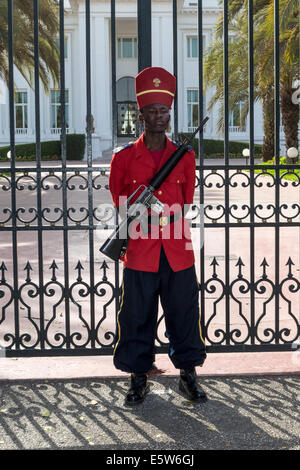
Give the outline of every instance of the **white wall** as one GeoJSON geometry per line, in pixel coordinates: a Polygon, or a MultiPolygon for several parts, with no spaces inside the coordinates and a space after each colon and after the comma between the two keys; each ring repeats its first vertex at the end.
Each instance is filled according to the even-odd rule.
{"type": "MultiPolygon", "coordinates": [[[[93,136],[93,158],[101,157],[103,151],[111,147],[112,120],[111,115],[111,63],[110,32],[110,1],[93,0],[91,4],[91,72],[92,112],[94,119],[95,132],[93,136]]],[[[85,26],[85,0],[78,0],[78,2],[71,1],[72,5],[78,5],[78,9],[68,13],[65,18],[65,32],[68,36],[68,58],[65,62],[66,86],[69,90],[70,104],[70,132],[85,133],[86,125],[86,81],[85,26]]],[[[179,130],[187,131],[187,88],[198,88],[198,60],[186,58],[186,35],[197,35],[197,10],[191,7],[182,8],[189,3],[181,0],[178,4],[178,96],[179,130]]],[[[173,73],[173,35],[172,2],[152,0],[152,65],[164,67],[173,73]]],[[[131,37],[137,36],[136,1],[116,1],[116,36],[131,37]]],[[[27,135],[16,135],[16,143],[34,141],[35,114],[34,103],[34,92],[29,86],[17,70],[15,70],[16,87],[28,90],[29,110],[29,127],[27,135]]],[[[219,9],[218,0],[203,0],[203,33],[206,47],[211,41],[219,9]]],[[[50,100],[40,85],[41,119],[41,140],[57,139],[59,137],[50,133],[50,100]]],[[[8,93],[6,89],[6,104],[0,104],[0,145],[9,144],[9,116],[8,93]]],[[[117,80],[124,76],[135,76],[138,72],[138,64],[137,59],[117,59],[117,80]]],[[[255,103],[255,141],[261,143],[263,138],[262,116],[260,105],[255,103]]],[[[221,138],[215,131],[217,116],[217,108],[215,108],[205,129],[205,138],[221,138]]],[[[248,140],[248,132],[244,133],[233,133],[229,136],[231,140],[248,140]]],[[[209,90],[206,95],[207,103],[214,90],[209,90]]]]}

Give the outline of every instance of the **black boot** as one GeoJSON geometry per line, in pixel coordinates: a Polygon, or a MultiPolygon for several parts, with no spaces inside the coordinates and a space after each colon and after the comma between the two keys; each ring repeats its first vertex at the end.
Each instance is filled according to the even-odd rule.
{"type": "Polygon", "coordinates": [[[190,369],[180,370],[179,390],[184,393],[187,398],[192,401],[206,401],[207,397],[206,393],[204,391],[196,381],[197,377],[196,372],[194,367],[190,369]]]}
{"type": "Polygon", "coordinates": [[[135,373],[131,374],[131,385],[129,390],[126,396],[126,403],[129,405],[133,405],[142,403],[144,399],[146,394],[149,390],[150,388],[149,384],[147,384],[147,375],[145,374],[138,374],[135,373]]]}

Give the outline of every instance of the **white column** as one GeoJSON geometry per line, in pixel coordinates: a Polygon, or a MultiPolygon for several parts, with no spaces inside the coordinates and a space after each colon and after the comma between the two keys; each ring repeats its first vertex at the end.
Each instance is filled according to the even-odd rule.
{"type": "MultiPolygon", "coordinates": [[[[107,149],[111,146],[112,138],[111,98],[111,71],[110,48],[110,37],[109,18],[96,14],[92,20],[92,54],[91,58],[92,70],[92,113],[94,117],[95,135],[94,139],[96,144],[97,138],[100,152],[107,149]]],[[[101,156],[93,152],[94,157],[101,156]]]]}
{"type": "Polygon", "coordinates": [[[164,15],[160,18],[160,22],[161,26],[160,27],[161,33],[160,38],[161,58],[161,66],[165,68],[170,72],[173,73],[173,21],[172,17],[169,13],[168,15],[164,15]]]}
{"type": "Polygon", "coordinates": [[[162,62],[162,56],[161,37],[161,24],[160,17],[156,16],[153,16],[152,19],[152,66],[161,66],[162,62]]]}
{"type": "Polygon", "coordinates": [[[152,66],[156,66],[163,67],[169,71],[169,72],[173,73],[173,22],[171,14],[161,13],[158,12],[153,14],[152,21],[152,66]]]}
{"type": "Polygon", "coordinates": [[[10,119],[9,100],[9,91],[8,86],[5,91],[5,103],[3,112],[4,120],[3,126],[4,134],[4,138],[5,144],[9,144],[10,142],[10,119]]]}
{"type": "Polygon", "coordinates": [[[5,103],[5,92],[3,88],[3,97],[0,101],[0,137],[1,141],[3,138],[4,127],[3,129],[4,121],[4,116],[6,104],[5,103]]]}
{"type": "Polygon", "coordinates": [[[6,104],[6,85],[4,81],[5,80],[0,79],[0,138],[2,141],[4,129],[4,116],[6,104]]]}
{"type": "Polygon", "coordinates": [[[74,131],[77,133],[85,133],[86,121],[86,69],[85,65],[86,61],[85,20],[85,16],[84,12],[79,12],[78,29],[73,36],[73,43],[71,49],[72,59],[71,57],[72,73],[71,72],[72,80],[72,120],[74,131]]]}
{"type": "MultiPolygon", "coordinates": [[[[172,14],[168,13],[161,13],[157,12],[157,13],[153,15],[152,22],[152,66],[162,67],[166,69],[171,73],[173,73],[173,23],[172,14]]],[[[173,110],[171,116],[171,124],[172,132],[174,128],[173,124],[174,120],[173,110]]]]}

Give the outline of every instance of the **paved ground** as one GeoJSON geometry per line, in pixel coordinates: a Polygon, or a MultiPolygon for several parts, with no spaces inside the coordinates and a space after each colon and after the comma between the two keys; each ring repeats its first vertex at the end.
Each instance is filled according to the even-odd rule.
{"type": "Polygon", "coordinates": [[[131,407],[125,405],[124,400],[129,384],[128,374],[118,372],[112,366],[112,357],[0,358],[0,450],[76,450],[106,450],[105,457],[125,450],[130,457],[130,451],[152,450],[157,455],[159,451],[240,450],[300,450],[300,444],[300,380],[299,348],[290,352],[209,354],[203,368],[197,368],[199,381],[207,393],[208,402],[194,405],[178,392],[178,371],[172,368],[166,355],[156,355],[160,374],[149,377],[151,391],[142,405],[131,407]]]}
{"type": "Polygon", "coordinates": [[[81,449],[114,451],[116,455],[122,450],[174,450],[296,450],[300,449],[299,398],[300,385],[298,376],[273,377],[203,377],[201,382],[209,397],[206,403],[193,405],[178,393],[177,378],[159,376],[150,380],[151,391],[142,405],[133,408],[124,406],[124,397],[129,381],[124,378],[111,378],[1,382],[0,387],[0,449],[66,449],[70,450],[81,449]]]}

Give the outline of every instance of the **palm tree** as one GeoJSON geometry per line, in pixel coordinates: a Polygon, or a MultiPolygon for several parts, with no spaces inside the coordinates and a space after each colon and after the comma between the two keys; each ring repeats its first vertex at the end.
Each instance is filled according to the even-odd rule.
{"type": "MultiPolygon", "coordinates": [[[[57,47],[56,40],[59,28],[58,7],[56,0],[39,0],[39,53],[40,57],[39,70],[41,80],[46,91],[49,91],[50,81],[50,76],[57,85],[59,78],[59,52],[57,47]]],[[[34,13],[32,0],[14,0],[13,5],[13,34],[14,56],[14,64],[28,83],[32,86],[34,73],[34,13]]],[[[8,83],[8,4],[7,0],[0,0],[0,77],[8,83]]]]}
{"type": "MultiPolygon", "coordinates": [[[[230,18],[230,30],[233,34],[233,41],[229,42],[228,47],[228,67],[229,75],[228,79],[229,95],[228,99],[229,111],[233,111],[238,104],[240,104],[240,126],[245,127],[246,123],[246,119],[249,112],[248,91],[248,26],[245,20],[245,11],[238,11],[234,17],[230,18]]],[[[217,124],[217,131],[222,132],[224,124],[223,51],[223,25],[222,20],[217,24],[216,35],[216,40],[207,50],[204,63],[204,81],[207,87],[211,86],[215,86],[215,92],[209,103],[208,107],[209,111],[215,104],[220,103],[219,110],[219,118],[217,124]]],[[[272,83],[270,83],[270,77],[265,75],[256,61],[255,67],[256,77],[254,84],[254,99],[261,101],[263,110],[264,120],[264,136],[262,152],[263,160],[266,161],[272,158],[274,154],[274,88],[272,83]]],[[[256,55],[262,56],[266,47],[265,41],[259,41],[255,37],[255,47],[256,55]]]]}
{"type": "MultiPolygon", "coordinates": [[[[297,0],[285,0],[280,2],[279,7],[280,29],[280,104],[282,119],[282,124],[284,128],[286,148],[294,147],[298,148],[298,133],[299,111],[299,106],[293,102],[292,97],[293,91],[293,82],[300,76],[299,71],[299,5],[297,0]]],[[[261,11],[262,15],[265,19],[263,29],[267,37],[271,38],[273,29],[272,26],[274,14],[274,2],[269,2],[265,9],[261,11]]]]}
{"type": "MultiPolygon", "coordinates": [[[[254,23],[255,77],[254,98],[262,102],[264,125],[263,160],[270,160],[274,154],[274,28],[274,5],[273,0],[255,0],[254,5],[254,23]]],[[[299,51],[298,47],[299,33],[298,13],[297,0],[282,0],[280,4],[280,49],[281,57],[280,82],[282,123],[284,127],[287,147],[298,146],[298,127],[299,115],[298,106],[292,103],[291,96],[293,92],[292,83],[297,77],[299,66],[299,51]]],[[[229,6],[229,13],[230,29],[236,33],[234,42],[229,44],[229,80],[230,90],[229,107],[231,111],[243,92],[245,101],[241,118],[244,124],[248,111],[248,42],[248,26],[246,21],[248,6],[248,1],[232,0],[229,6]]],[[[223,21],[221,17],[216,29],[216,41],[208,50],[204,70],[207,83],[216,87],[216,94],[210,102],[210,108],[218,99],[223,101],[223,21]]],[[[219,123],[219,129],[222,125],[223,110],[222,105],[219,123]]]]}

